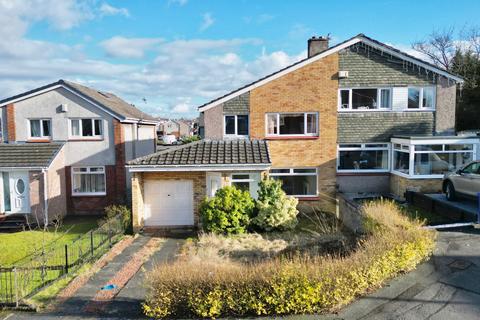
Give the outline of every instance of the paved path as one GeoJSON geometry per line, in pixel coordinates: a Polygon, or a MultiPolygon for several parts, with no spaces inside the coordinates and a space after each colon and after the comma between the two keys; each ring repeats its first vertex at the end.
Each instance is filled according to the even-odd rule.
{"type": "Polygon", "coordinates": [[[145,262],[141,268],[128,282],[119,292],[112,301],[108,302],[101,311],[93,312],[86,312],[93,299],[103,285],[117,275],[119,271],[123,270],[123,267],[131,262],[134,255],[145,247],[151,238],[146,236],[139,236],[133,243],[98,272],[88,281],[86,285],[79,289],[74,296],[66,301],[53,312],[43,313],[19,313],[7,315],[8,320],[31,319],[90,319],[107,318],[124,319],[143,318],[141,311],[141,303],[145,295],[144,279],[145,271],[151,270],[155,264],[172,260],[182,240],[168,239],[162,243],[160,248],[145,262]]]}

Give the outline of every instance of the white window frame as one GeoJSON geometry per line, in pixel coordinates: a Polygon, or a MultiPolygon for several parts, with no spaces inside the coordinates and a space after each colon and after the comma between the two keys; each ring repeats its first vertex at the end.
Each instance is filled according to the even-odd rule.
{"type": "Polygon", "coordinates": [[[269,172],[269,176],[273,177],[278,176],[278,177],[285,176],[315,176],[315,194],[305,195],[288,195],[290,196],[298,198],[305,198],[318,197],[319,192],[318,183],[318,168],[310,167],[296,167],[294,168],[271,168],[271,170],[289,170],[289,172],[287,173],[275,173],[269,172]],[[303,170],[301,169],[315,170],[315,172],[307,173],[297,173],[293,171],[295,170],[303,170]]]}
{"type": "Polygon", "coordinates": [[[369,112],[388,111],[392,111],[393,99],[393,88],[391,87],[349,87],[345,88],[338,88],[338,111],[347,112],[369,112]],[[377,89],[377,103],[378,107],[374,109],[352,109],[353,101],[353,95],[352,90],[356,90],[359,89],[377,89]],[[387,90],[390,92],[389,97],[389,108],[380,108],[381,102],[381,90],[387,90]],[[348,91],[349,97],[348,108],[342,108],[341,99],[341,91],[348,91]]]}
{"type": "Polygon", "coordinates": [[[275,113],[277,112],[265,113],[265,136],[268,137],[318,137],[320,129],[319,126],[319,112],[283,112],[275,113]],[[304,134],[280,134],[280,115],[288,115],[291,114],[303,114],[304,118],[304,134]],[[268,132],[268,115],[276,115],[276,119],[277,133],[273,134],[268,132]],[[308,115],[315,115],[316,119],[316,133],[307,133],[308,126],[307,121],[308,115]]]}
{"type": "Polygon", "coordinates": [[[28,138],[30,140],[51,140],[52,136],[52,119],[48,118],[31,118],[27,120],[28,138]],[[40,121],[40,134],[42,134],[38,137],[33,137],[31,134],[31,121],[40,121]],[[43,122],[45,121],[49,121],[50,123],[50,135],[46,136],[44,133],[43,122]]]}
{"type": "Polygon", "coordinates": [[[405,111],[435,111],[436,109],[436,87],[434,86],[408,86],[407,89],[407,104],[405,108],[405,111]],[[419,91],[419,108],[409,108],[408,105],[408,90],[411,89],[418,89],[419,91]],[[433,89],[433,108],[425,108],[423,105],[423,98],[424,90],[425,88],[429,88],[433,89]]]}
{"type": "Polygon", "coordinates": [[[392,173],[404,177],[411,179],[442,179],[444,175],[443,174],[423,175],[419,175],[415,174],[415,154],[428,153],[472,153],[472,159],[476,161],[479,150],[478,148],[480,139],[430,139],[432,140],[425,139],[413,140],[397,138],[392,138],[392,152],[391,163],[392,173]],[[407,153],[409,154],[409,173],[407,174],[395,170],[393,153],[395,151],[407,153]],[[442,151],[415,151],[415,146],[419,145],[442,145],[442,151]],[[472,150],[445,150],[445,145],[455,145],[458,144],[462,144],[473,145],[472,150]],[[401,145],[401,149],[395,149],[395,144],[401,145]]]}
{"type": "Polygon", "coordinates": [[[224,114],[223,119],[223,132],[224,136],[229,137],[247,137],[249,136],[250,128],[250,118],[249,114],[224,114]],[[247,116],[248,130],[248,131],[247,135],[239,135],[238,132],[238,116],[247,116]],[[233,134],[227,134],[226,131],[226,119],[227,115],[229,117],[234,117],[235,133],[233,134]]]}
{"type": "Polygon", "coordinates": [[[105,166],[76,166],[71,168],[71,188],[72,196],[105,196],[107,187],[106,182],[106,173],[105,166]],[[75,192],[75,184],[74,186],[75,181],[74,176],[77,175],[81,175],[84,174],[99,174],[97,175],[103,174],[104,178],[104,181],[105,191],[101,192],[75,192]],[[96,171],[92,172],[91,169],[93,168],[102,168],[103,170],[102,172],[98,172],[96,171]],[[85,172],[75,172],[75,169],[81,169],[86,167],[87,171],[85,172]]]}
{"type": "Polygon", "coordinates": [[[391,147],[391,144],[386,142],[379,142],[377,143],[346,143],[337,145],[337,172],[340,173],[359,173],[357,174],[368,173],[390,172],[390,163],[391,163],[390,159],[391,155],[390,151],[391,147]],[[387,151],[387,169],[357,169],[359,170],[351,169],[339,169],[340,163],[340,151],[387,151]],[[372,145],[386,145],[382,147],[368,147],[372,145]],[[343,147],[346,145],[359,145],[354,147],[343,147]]]}
{"type": "Polygon", "coordinates": [[[69,139],[82,140],[97,140],[102,139],[103,141],[104,136],[104,132],[105,128],[104,121],[102,118],[69,118],[68,121],[68,133],[69,139]],[[83,136],[83,132],[82,121],[85,120],[90,120],[92,123],[92,131],[93,135],[91,136],[83,136]],[[72,121],[79,121],[79,129],[80,135],[73,135],[72,128],[73,128],[72,123],[72,121]],[[95,120],[99,120],[101,124],[100,126],[101,134],[99,135],[95,135],[95,120]]]}

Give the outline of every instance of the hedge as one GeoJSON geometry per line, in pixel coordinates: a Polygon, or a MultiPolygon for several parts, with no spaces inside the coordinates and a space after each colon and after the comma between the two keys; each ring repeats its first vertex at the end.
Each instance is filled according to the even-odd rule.
{"type": "Polygon", "coordinates": [[[173,317],[212,318],[228,316],[276,315],[332,312],[371,290],[380,286],[387,280],[399,274],[413,269],[432,253],[434,246],[435,234],[431,231],[420,228],[421,224],[396,215],[393,221],[385,223],[385,216],[380,217],[368,214],[370,233],[359,245],[356,251],[345,257],[312,257],[306,255],[248,264],[242,264],[230,261],[223,263],[193,260],[180,260],[174,263],[158,266],[148,277],[149,288],[147,298],[143,306],[144,312],[148,317],[157,318],[173,317]]]}

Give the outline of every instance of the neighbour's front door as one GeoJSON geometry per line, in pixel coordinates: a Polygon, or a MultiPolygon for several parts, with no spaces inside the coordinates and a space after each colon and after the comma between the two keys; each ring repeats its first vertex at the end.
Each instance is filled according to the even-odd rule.
{"type": "Polygon", "coordinates": [[[10,188],[11,202],[10,204],[11,208],[10,213],[30,213],[29,192],[29,176],[28,172],[9,172],[10,188]]]}

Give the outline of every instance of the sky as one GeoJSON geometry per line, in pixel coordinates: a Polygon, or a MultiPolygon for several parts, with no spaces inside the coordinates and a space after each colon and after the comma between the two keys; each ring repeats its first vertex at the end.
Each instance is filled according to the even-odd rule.
{"type": "Polygon", "coordinates": [[[452,27],[458,29],[475,26],[480,8],[480,0],[435,1],[385,0],[373,1],[331,0],[119,0],[0,0],[0,100],[61,79],[65,79],[113,93],[152,115],[169,118],[190,118],[198,115],[197,106],[306,57],[307,39],[312,36],[329,35],[331,45],[362,33],[412,54],[411,43],[425,38],[435,29],[439,30],[452,27]]]}

